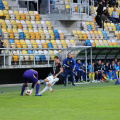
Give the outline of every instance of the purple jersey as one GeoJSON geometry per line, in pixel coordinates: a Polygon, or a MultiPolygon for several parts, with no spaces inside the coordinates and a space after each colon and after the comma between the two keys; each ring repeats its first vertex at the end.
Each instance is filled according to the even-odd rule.
{"type": "Polygon", "coordinates": [[[38,75],[37,71],[36,71],[32,69],[29,69],[25,71],[23,75],[24,84],[25,83],[29,82],[36,83],[38,82],[38,75]]]}

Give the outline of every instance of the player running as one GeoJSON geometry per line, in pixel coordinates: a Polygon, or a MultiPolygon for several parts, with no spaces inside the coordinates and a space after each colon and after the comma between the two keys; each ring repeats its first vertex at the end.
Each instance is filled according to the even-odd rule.
{"type": "Polygon", "coordinates": [[[36,91],[35,96],[39,96],[38,92],[39,92],[40,85],[40,81],[38,81],[38,72],[32,69],[29,69],[25,71],[23,75],[23,79],[24,83],[22,87],[21,94],[20,94],[22,97],[25,90],[26,89],[28,89],[28,82],[32,82],[31,91],[32,94],[33,90],[33,89],[36,84],[36,91]]]}
{"type": "Polygon", "coordinates": [[[54,59],[55,65],[54,75],[52,75],[46,78],[44,81],[46,83],[46,87],[38,94],[41,95],[46,91],[49,89],[51,94],[53,91],[54,91],[51,86],[53,86],[58,80],[59,82],[60,75],[63,71],[62,65],[60,61],[59,62],[59,57],[57,56],[56,55],[54,59]]]}

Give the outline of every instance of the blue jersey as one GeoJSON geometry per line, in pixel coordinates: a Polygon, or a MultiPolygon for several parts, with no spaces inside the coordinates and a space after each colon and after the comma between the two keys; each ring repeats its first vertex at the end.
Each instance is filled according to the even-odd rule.
{"type": "Polygon", "coordinates": [[[72,70],[73,70],[74,67],[75,69],[75,60],[72,58],[66,58],[63,63],[63,64],[65,67],[65,69],[72,70]],[[69,66],[68,68],[66,67],[69,66]]]}
{"type": "Polygon", "coordinates": [[[76,64],[75,70],[78,71],[82,71],[83,69],[83,64],[82,63],[78,64],[80,63],[76,63],[76,64]]]}
{"type": "Polygon", "coordinates": [[[109,72],[109,66],[105,66],[103,70],[107,72],[109,72]]]}
{"type": "Polygon", "coordinates": [[[30,82],[36,83],[38,80],[38,75],[37,71],[36,71],[32,69],[29,69],[25,71],[23,75],[23,78],[25,83],[30,82]]]}
{"type": "Polygon", "coordinates": [[[117,64],[115,67],[115,70],[120,70],[119,66],[117,64]]]}
{"type": "MultiPolygon", "coordinates": [[[[88,67],[88,71],[91,72],[91,64],[89,64],[88,67]]],[[[92,72],[94,72],[94,68],[92,66],[92,72]]]]}

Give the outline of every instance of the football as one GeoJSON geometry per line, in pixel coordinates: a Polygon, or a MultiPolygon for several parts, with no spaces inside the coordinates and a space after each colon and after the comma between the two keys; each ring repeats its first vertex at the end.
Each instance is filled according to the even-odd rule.
{"type": "Polygon", "coordinates": [[[27,89],[25,92],[26,95],[31,95],[31,90],[27,89]]]}

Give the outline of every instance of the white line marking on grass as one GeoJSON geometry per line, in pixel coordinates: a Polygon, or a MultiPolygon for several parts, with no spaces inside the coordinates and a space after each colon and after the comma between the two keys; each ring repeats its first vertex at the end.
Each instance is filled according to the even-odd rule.
{"type": "MultiPolygon", "coordinates": [[[[105,86],[101,87],[99,86],[96,86],[92,87],[84,87],[86,88],[82,87],[78,88],[73,87],[76,89],[64,89],[54,90],[57,91],[70,90],[75,90],[78,89],[76,90],[81,89],[87,89],[96,88],[100,88],[113,87],[117,87],[115,86],[105,86]]],[[[10,95],[19,94],[21,93],[17,91],[18,92],[10,93],[5,92],[1,94],[0,95],[12,94],[10,95]]]]}

